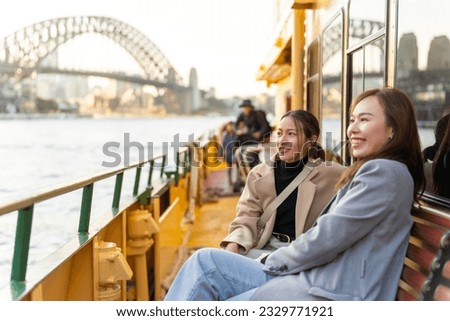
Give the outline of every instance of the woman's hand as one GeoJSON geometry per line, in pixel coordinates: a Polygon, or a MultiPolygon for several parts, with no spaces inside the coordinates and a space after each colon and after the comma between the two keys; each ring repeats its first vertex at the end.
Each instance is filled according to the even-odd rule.
{"type": "Polygon", "coordinates": [[[225,250],[236,253],[238,253],[239,247],[240,246],[236,243],[232,242],[226,245],[225,250]]]}

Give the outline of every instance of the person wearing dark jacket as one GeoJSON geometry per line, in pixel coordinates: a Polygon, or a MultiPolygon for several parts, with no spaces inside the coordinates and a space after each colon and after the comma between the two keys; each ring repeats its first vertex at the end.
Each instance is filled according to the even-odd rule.
{"type": "Polygon", "coordinates": [[[259,163],[258,155],[253,153],[246,153],[246,148],[250,145],[256,145],[263,142],[269,138],[272,129],[266,118],[266,114],[261,110],[257,110],[252,104],[251,100],[247,99],[241,103],[240,107],[242,111],[239,115],[236,121],[236,129],[237,139],[241,148],[241,153],[240,158],[244,154],[248,160],[248,165],[252,168],[259,163]]]}
{"type": "Polygon", "coordinates": [[[445,124],[445,131],[443,137],[441,141],[438,149],[434,157],[432,166],[433,182],[434,192],[439,195],[445,197],[450,198],[450,113],[441,119],[445,124]]]}
{"type": "Polygon", "coordinates": [[[271,131],[271,127],[267,121],[266,116],[264,112],[260,110],[256,110],[252,104],[251,100],[247,99],[241,103],[240,107],[242,110],[237,119],[236,124],[243,126],[243,128],[237,128],[238,132],[237,131],[238,138],[242,145],[247,144],[253,144],[261,142],[269,135],[271,131]]]}
{"type": "Polygon", "coordinates": [[[444,116],[437,122],[435,130],[435,142],[433,145],[429,146],[423,150],[424,167],[426,178],[426,191],[443,196],[450,197],[450,183],[448,179],[450,171],[450,140],[447,136],[447,142],[444,142],[446,135],[450,136],[448,133],[450,129],[450,113],[444,116]]]}
{"type": "Polygon", "coordinates": [[[423,151],[424,161],[426,162],[433,161],[438,150],[443,140],[447,130],[448,124],[450,121],[450,114],[447,114],[438,121],[435,130],[435,142],[433,145],[426,147],[423,151]]]}

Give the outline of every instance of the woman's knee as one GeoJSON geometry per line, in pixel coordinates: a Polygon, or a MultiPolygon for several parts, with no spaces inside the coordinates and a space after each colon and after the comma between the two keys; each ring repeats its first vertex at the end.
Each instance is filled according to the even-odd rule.
{"type": "Polygon", "coordinates": [[[223,250],[219,250],[214,248],[202,248],[198,250],[194,252],[194,253],[192,256],[193,259],[200,260],[200,261],[208,259],[215,256],[217,251],[223,252],[223,250]]]}
{"type": "Polygon", "coordinates": [[[221,254],[222,253],[226,251],[212,248],[203,248],[198,250],[192,255],[188,261],[192,264],[198,265],[202,267],[204,269],[216,264],[217,259],[221,254]]]}

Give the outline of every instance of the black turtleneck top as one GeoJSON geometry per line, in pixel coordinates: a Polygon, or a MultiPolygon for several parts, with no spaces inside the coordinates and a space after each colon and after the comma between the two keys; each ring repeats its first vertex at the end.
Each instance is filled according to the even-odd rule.
{"type": "MultiPolygon", "coordinates": [[[[276,214],[276,218],[273,232],[285,234],[291,237],[291,239],[295,239],[296,235],[295,230],[295,209],[297,200],[298,186],[280,205],[277,209],[276,214]]],[[[275,179],[276,194],[279,195],[302,170],[307,159],[304,159],[290,164],[280,160],[276,160],[274,173],[275,179]]]]}

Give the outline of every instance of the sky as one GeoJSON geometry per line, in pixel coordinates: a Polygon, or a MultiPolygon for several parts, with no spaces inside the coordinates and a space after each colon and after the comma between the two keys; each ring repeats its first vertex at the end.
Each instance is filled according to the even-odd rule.
{"type": "Polygon", "coordinates": [[[7,4],[3,3],[0,13],[0,39],[28,25],[41,21],[57,17],[88,15],[106,16],[120,20],[143,32],[164,54],[187,84],[189,77],[189,70],[196,67],[199,87],[206,90],[214,86],[217,98],[226,98],[234,95],[243,96],[251,96],[270,91],[274,88],[267,88],[264,81],[256,81],[256,73],[270,49],[271,41],[274,37],[274,1],[270,0],[74,0],[70,1],[52,0],[8,0],[7,4]]]}

